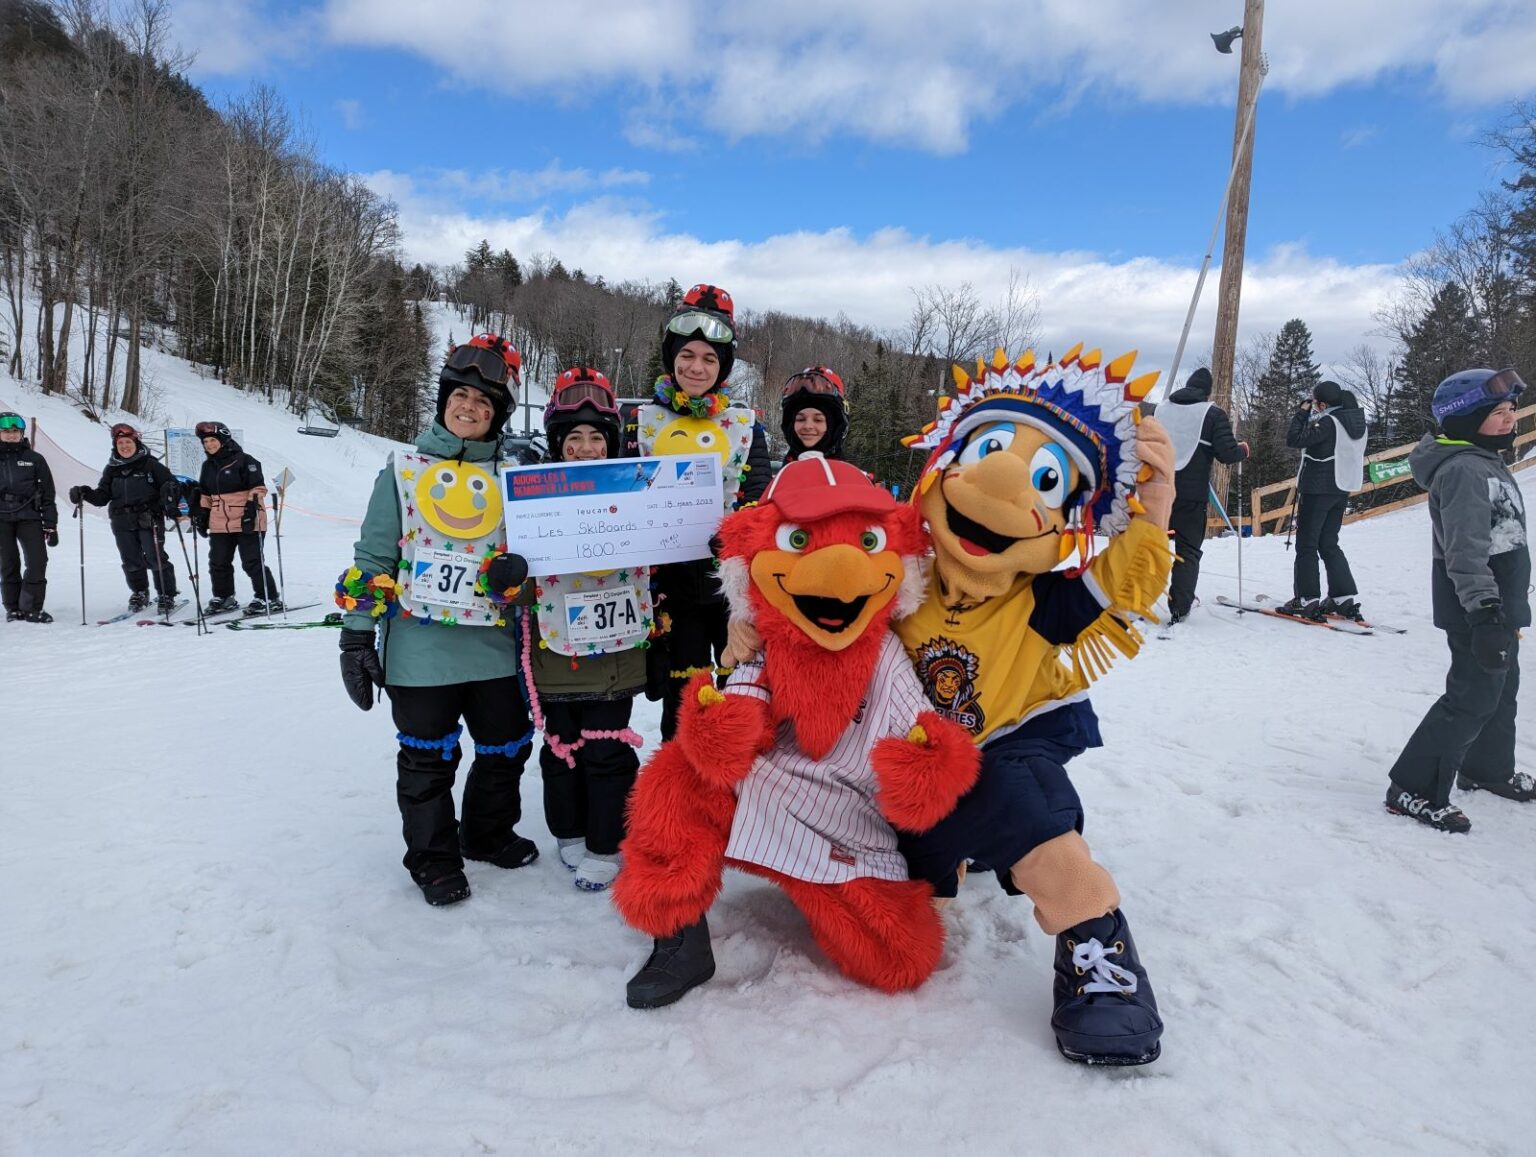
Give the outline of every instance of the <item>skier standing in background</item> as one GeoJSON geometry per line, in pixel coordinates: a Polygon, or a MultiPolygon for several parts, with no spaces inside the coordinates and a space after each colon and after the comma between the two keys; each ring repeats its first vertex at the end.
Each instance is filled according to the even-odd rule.
{"type": "Polygon", "coordinates": [[[1536,776],[1515,766],[1520,629],[1532,624],[1529,596],[1531,564],[1526,517],[1520,490],[1499,454],[1514,445],[1516,400],[1525,387],[1515,370],[1468,369],[1446,379],[1436,388],[1431,409],[1442,435],[1426,435],[1409,456],[1415,481],[1427,491],[1432,530],[1432,592],[1434,624],[1445,632],[1452,659],[1444,693],[1429,710],[1391,769],[1385,806],[1391,813],[1406,815],[1441,831],[1469,832],[1470,820],[1448,800],[1452,782],[1464,790],[1482,790],[1520,802],[1536,801],[1536,776]]]}
{"type": "Polygon", "coordinates": [[[21,620],[43,623],[54,621],[43,608],[46,590],[47,548],[58,546],[57,513],[54,483],[48,463],[27,441],[25,419],[13,412],[0,413],[0,594],[3,598],[7,622],[21,620]]]}
{"type": "Polygon", "coordinates": [[[244,611],[250,616],[283,610],[283,604],[270,568],[264,567],[262,542],[267,528],[265,501],[267,491],[260,462],[242,449],[225,424],[213,420],[197,423],[196,433],[208,455],[201,469],[195,520],[198,531],[209,538],[209,570],[213,594],[203,613],[216,614],[240,609],[235,593],[233,558],[238,550],[243,570],[251,580],[256,595],[244,611]]]}
{"type": "Polygon", "coordinates": [[[1314,387],[1312,402],[1302,404],[1293,416],[1286,438],[1287,447],[1304,450],[1297,485],[1298,513],[1296,527],[1293,598],[1276,608],[1280,613],[1320,620],[1331,614],[1358,620],[1363,616],[1356,597],[1358,589],[1338,540],[1348,498],[1362,486],[1367,432],[1365,416],[1353,395],[1328,379],[1314,387]],[[1327,573],[1327,599],[1320,598],[1319,557],[1327,573]]]}
{"type": "Polygon", "coordinates": [[[149,604],[149,579],[153,576],[157,597],[157,608],[163,615],[174,608],[178,592],[175,571],[165,550],[165,516],[175,517],[180,500],[180,485],[172,473],[143,446],[139,431],[124,422],[111,427],[114,452],[96,487],[73,486],[68,494],[72,506],[83,502],[106,507],[130,592],[129,611],[144,610],[149,604]]]}

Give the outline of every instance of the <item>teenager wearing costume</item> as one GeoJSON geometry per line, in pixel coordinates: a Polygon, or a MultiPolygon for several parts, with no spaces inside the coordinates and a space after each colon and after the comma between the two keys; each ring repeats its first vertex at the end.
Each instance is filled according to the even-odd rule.
{"type": "Polygon", "coordinates": [[[1245,460],[1249,454],[1248,443],[1236,440],[1230,419],[1224,409],[1210,402],[1213,380],[1209,370],[1201,366],[1190,375],[1184,387],[1173,392],[1155,411],[1160,424],[1167,430],[1175,451],[1176,489],[1170,521],[1176,552],[1169,592],[1170,622],[1184,621],[1193,606],[1206,532],[1212,468],[1215,461],[1230,465],[1245,460]]]}
{"type": "Polygon", "coordinates": [[[58,546],[57,511],[53,478],[46,460],[28,444],[24,418],[13,412],[0,413],[0,589],[8,621],[24,620],[41,623],[53,622],[51,615],[43,609],[46,588],[47,548],[58,546]]]}
{"type": "Polygon", "coordinates": [[[130,592],[129,611],[144,610],[149,604],[149,581],[153,578],[159,612],[166,613],[174,607],[178,593],[176,575],[165,549],[165,517],[177,513],[181,491],[175,476],[143,446],[139,432],[133,426],[121,422],[111,428],[114,452],[96,487],[73,486],[68,495],[73,506],[83,502],[106,507],[130,592]]]}
{"type": "Polygon", "coordinates": [[[375,483],[351,567],[337,584],[337,602],[346,612],[340,639],[342,679],[348,694],[362,710],[371,710],[377,686],[386,689],[398,735],[397,796],[406,848],[403,862],[430,905],[447,905],[469,897],[464,857],[514,869],[537,858],[537,846],[514,831],[521,814],[519,782],[534,737],[520,685],[517,626],[506,604],[527,573],[521,556],[507,554],[498,469],[499,437],[520,379],[521,355],[502,338],[485,335],[453,348],[440,372],[435,418],[410,452],[393,454],[375,483]],[[466,724],[476,751],[464,786],[462,825],[456,818],[452,793],[466,724]]]}
{"type": "Polygon", "coordinates": [[[242,449],[225,424],[209,420],[196,425],[196,433],[207,455],[201,469],[194,518],[198,531],[209,538],[209,570],[213,592],[204,614],[216,614],[240,609],[235,592],[233,559],[238,550],[242,568],[252,583],[256,595],[244,611],[252,616],[284,609],[271,569],[264,565],[263,542],[267,527],[265,500],[267,493],[261,463],[242,449]]]}
{"type": "Polygon", "coordinates": [[[785,462],[796,460],[803,453],[814,451],[831,460],[844,459],[843,445],[849,428],[849,410],[844,382],[833,370],[823,366],[812,366],[792,375],[781,389],[781,431],[788,447],[785,462]]]}
{"type": "Polygon", "coordinates": [[[1432,532],[1431,590],[1435,625],[1444,631],[1452,657],[1444,693],[1431,707],[1391,769],[1385,807],[1443,831],[1469,832],[1470,820],[1448,800],[1452,783],[1465,790],[1481,790],[1520,802],[1536,801],[1536,776],[1515,766],[1520,631],[1532,623],[1530,600],[1531,563],[1527,520],[1520,489],[1499,454],[1513,446],[1517,399],[1526,387],[1514,370],[1469,369],[1449,377],[1436,388],[1431,409],[1442,434],[1425,436],[1409,457],[1416,483],[1427,490],[1432,532]]]}
{"type": "MultiPolygon", "coordinates": [[[[633,699],[646,686],[645,644],[654,621],[648,567],[629,570],[551,575],[535,578],[533,606],[522,612],[529,624],[530,695],[536,724],[543,727],[544,742],[539,755],[546,823],[557,842],[559,858],[580,890],[605,891],[618,874],[627,800],[639,766],[640,736],[630,728],[633,699]]],[[[558,375],[543,416],[550,461],[583,462],[621,457],[621,425],[618,405],[607,377],[592,368],[573,368],[558,375]]]]}
{"type": "MultiPolygon", "coordinates": [[[[662,362],[667,374],[656,381],[654,399],[636,413],[636,444],[640,456],[713,453],[721,457],[726,513],[758,500],[770,481],[771,467],[764,430],[749,407],[734,402],[726,391],[736,349],[733,302],[725,290],[702,283],[690,289],[667,322],[662,334],[662,362]]],[[[692,674],[715,668],[726,646],[728,607],[717,580],[715,558],[666,564],[656,569],[657,613],[665,632],[649,654],[652,664],[665,664],[661,734],[668,739],[675,733],[681,692],[692,674]]]]}
{"type": "Polygon", "coordinates": [[[1353,394],[1327,379],[1314,387],[1312,403],[1303,403],[1294,414],[1287,435],[1286,446],[1304,451],[1297,484],[1298,512],[1296,526],[1293,598],[1276,608],[1281,613],[1318,620],[1334,613],[1352,618],[1361,618],[1356,584],[1338,540],[1348,498],[1362,486],[1368,423],[1353,394]],[[1320,598],[1319,557],[1327,574],[1327,599],[1320,598]]]}

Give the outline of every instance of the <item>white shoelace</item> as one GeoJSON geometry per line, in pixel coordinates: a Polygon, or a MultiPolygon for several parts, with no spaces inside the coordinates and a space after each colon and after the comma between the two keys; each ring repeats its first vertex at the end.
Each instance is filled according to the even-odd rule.
{"type": "Polygon", "coordinates": [[[1086,993],[1105,992],[1116,992],[1128,995],[1137,992],[1138,980],[1135,974],[1113,963],[1107,958],[1116,950],[1106,948],[1094,937],[1080,943],[1073,949],[1073,964],[1084,973],[1092,975],[1093,979],[1083,986],[1082,991],[1086,993]]]}

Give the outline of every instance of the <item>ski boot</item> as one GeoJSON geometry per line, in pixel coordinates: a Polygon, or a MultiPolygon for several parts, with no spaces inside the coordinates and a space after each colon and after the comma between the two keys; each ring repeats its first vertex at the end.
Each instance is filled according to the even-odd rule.
{"type": "Polygon", "coordinates": [[[1335,616],[1357,622],[1363,622],[1363,613],[1356,599],[1349,597],[1337,599],[1330,597],[1322,601],[1321,610],[1324,616],[1335,616]]]}
{"type": "Polygon", "coordinates": [[[156,601],[156,611],[163,616],[171,613],[175,608],[177,600],[177,596],[175,592],[159,596],[156,601]]]}
{"type": "Polygon", "coordinates": [[[1149,1063],[1158,1058],[1163,1027],[1151,987],[1122,912],[1118,909],[1108,915],[1082,923],[1058,935],[1055,958],[1054,1009],[1051,1022],[1060,1052],[1069,1060],[1092,1065],[1131,1066],[1149,1063]]]}
{"type": "Polygon", "coordinates": [[[642,968],[626,985],[626,999],[629,1007],[639,1009],[660,1008],[675,1002],[693,988],[713,978],[715,968],[706,916],[701,916],[698,921],[670,937],[654,939],[652,952],[642,968]]]}
{"type": "Polygon", "coordinates": [[[213,596],[202,611],[205,616],[216,615],[240,610],[241,606],[236,596],[230,595],[226,596],[213,596]]]}
{"type": "Polygon", "coordinates": [[[531,863],[538,858],[539,852],[534,842],[512,831],[504,842],[498,847],[490,849],[479,849],[461,841],[461,849],[465,858],[482,862],[488,862],[503,869],[515,869],[531,863]]]}
{"type": "Polygon", "coordinates": [[[252,601],[245,605],[243,612],[246,617],[262,616],[269,613],[269,604],[264,600],[258,597],[252,599],[252,601]]]}
{"type": "Polygon", "coordinates": [[[621,867],[621,858],[618,854],[608,855],[598,855],[586,853],[576,869],[573,882],[576,888],[589,892],[602,892],[611,887],[621,867]]]}
{"type": "Polygon", "coordinates": [[[412,879],[420,889],[426,902],[432,906],[448,906],[470,897],[470,887],[462,867],[446,863],[436,862],[426,864],[411,871],[412,879]]]}
{"type": "Polygon", "coordinates": [[[1304,600],[1298,596],[1276,606],[1275,611],[1279,614],[1310,620],[1316,622],[1323,622],[1327,618],[1319,600],[1304,600]]]}
{"type": "Polygon", "coordinates": [[[1418,795],[1389,781],[1384,804],[1389,813],[1407,816],[1440,831],[1459,834],[1469,833],[1471,827],[1470,820],[1459,808],[1449,804],[1437,807],[1429,798],[1418,795]]]}
{"type": "Polygon", "coordinates": [[[44,610],[40,609],[24,613],[21,617],[30,622],[43,624],[52,623],[54,620],[52,615],[44,610]]]}
{"type": "Polygon", "coordinates": [[[147,591],[132,591],[130,597],[128,608],[129,612],[137,612],[145,610],[149,606],[150,600],[149,595],[147,591]]]}
{"type": "Polygon", "coordinates": [[[1526,773],[1515,771],[1506,779],[1490,782],[1474,780],[1470,778],[1463,772],[1458,772],[1456,783],[1459,788],[1466,791],[1483,790],[1500,797],[1520,802],[1530,802],[1536,799],[1536,778],[1526,773]]]}
{"type": "Polygon", "coordinates": [[[276,614],[280,613],[284,611],[284,603],[280,597],[275,597],[267,602],[267,609],[269,613],[276,614]]]}
{"type": "Polygon", "coordinates": [[[15,609],[6,608],[6,622],[23,621],[26,617],[25,613],[15,609]]]}

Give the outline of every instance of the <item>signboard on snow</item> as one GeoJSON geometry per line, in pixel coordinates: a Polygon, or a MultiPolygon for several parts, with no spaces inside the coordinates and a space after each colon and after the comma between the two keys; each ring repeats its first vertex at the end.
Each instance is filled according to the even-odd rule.
{"type": "Polygon", "coordinates": [[[1377,484],[1403,477],[1411,473],[1411,466],[1406,458],[1393,461],[1372,462],[1368,466],[1367,471],[1370,482],[1377,484]]]}
{"type": "MultiPolygon", "coordinates": [[[[165,464],[174,475],[185,480],[195,481],[199,479],[202,467],[207,455],[193,428],[168,428],[163,431],[165,451],[165,464]]],[[[242,430],[232,429],[231,434],[237,442],[243,442],[244,436],[242,430]]]]}

